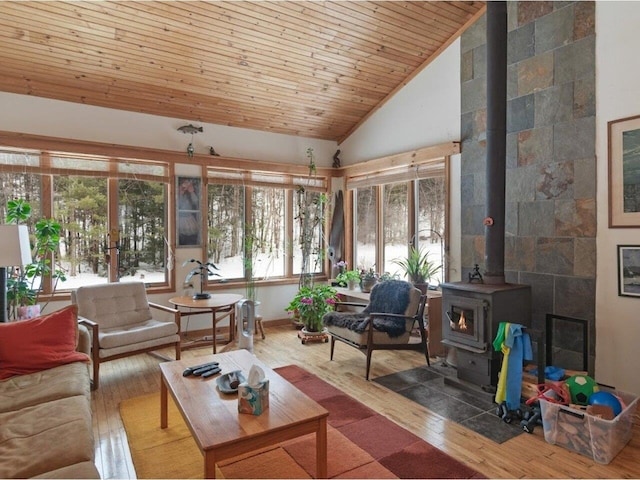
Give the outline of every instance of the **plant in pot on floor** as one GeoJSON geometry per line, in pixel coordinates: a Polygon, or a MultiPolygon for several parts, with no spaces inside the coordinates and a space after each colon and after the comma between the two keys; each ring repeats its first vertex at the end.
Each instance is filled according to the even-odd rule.
{"type": "Polygon", "coordinates": [[[324,260],[324,239],[322,235],[324,228],[325,213],[328,201],[324,193],[314,191],[313,186],[316,182],[317,170],[314,158],[313,149],[309,148],[306,153],[309,162],[308,185],[299,185],[296,191],[295,197],[297,212],[295,219],[299,225],[299,242],[301,253],[301,265],[298,291],[285,310],[294,315],[294,325],[302,324],[304,332],[323,332],[322,316],[333,307],[337,293],[335,289],[325,283],[315,284],[315,275],[324,260]]]}
{"type": "MultiPolygon", "coordinates": [[[[60,268],[52,264],[52,260],[59,247],[61,226],[58,222],[51,219],[40,219],[35,224],[33,228],[32,240],[35,240],[32,255],[33,263],[20,267],[16,267],[9,275],[7,279],[7,301],[9,308],[10,318],[22,319],[38,315],[46,306],[48,302],[39,309],[29,309],[25,307],[37,306],[42,290],[40,285],[35,285],[47,276],[51,276],[54,281],[52,295],[59,280],[66,280],[65,272],[60,268]]],[[[21,199],[7,201],[6,224],[25,224],[31,216],[32,210],[29,203],[21,199]]]]}
{"type": "Polygon", "coordinates": [[[330,311],[332,311],[337,300],[337,291],[331,286],[318,284],[308,287],[301,287],[289,304],[285,310],[291,313],[296,314],[303,324],[303,332],[312,334],[323,331],[322,317],[330,311]]]}
{"type": "Polygon", "coordinates": [[[426,295],[430,279],[431,280],[443,267],[428,259],[429,252],[422,249],[411,246],[408,254],[406,258],[393,260],[393,263],[401,267],[404,271],[407,278],[418,288],[426,295]]]}

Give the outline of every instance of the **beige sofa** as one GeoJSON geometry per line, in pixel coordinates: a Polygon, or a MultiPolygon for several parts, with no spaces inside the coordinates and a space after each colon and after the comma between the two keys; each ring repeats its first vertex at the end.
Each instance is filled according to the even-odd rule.
{"type": "MultiPolygon", "coordinates": [[[[15,376],[0,382],[0,478],[101,478],[94,462],[94,445],[91,407],[89,365],[81,362],[75,362],[34,373],[15,376]]],[[[81,327],[78,350],[86,353],[90,353],[90,338],[87,330],[81,327]]]]}

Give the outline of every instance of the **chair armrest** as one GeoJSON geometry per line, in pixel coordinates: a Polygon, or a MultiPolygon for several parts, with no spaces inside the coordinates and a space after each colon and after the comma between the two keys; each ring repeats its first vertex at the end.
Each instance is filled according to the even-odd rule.
{"type": "Polygon", "coordinates": [[[151,308],[155,308],[166,312],[174,314],[177,312],[179,313],[180,312],[176,309],[159,304],[151,302],[148,302],[148,304],[151,308]]]}
{"type": "Polygon", "coordinates": [[[99,324],[91,320],[81,316],[78,316],[78,323],[79,325],[83,325],[89,329],[91,331],[92,335],[94,334],[97,336],[99,329],[99,324]]]}
{"type": "Polygon", "coordinates": [[[371,317],[390,317],[394,318],[411,319],[415,319],[415,317],[413,316],[408,316],[400,314],[386,313],[378,312],[369,313],[370,318],[371,317]]]}
{"type": "Polygon", "coordinates": [[[366,308],[367,304],[364,304],[356,302],[336,302],[335,307],[336,311],[341,311],[343,306],[344,307],[351,307],[366,308]]]}
{"type": "Polygon", "coordinates": [[[91,353],[90,355],[95,362],[98,357],[99,345],[98,337],[99,339],[99,324],[91,320],[81,316],[78,316],[78,321],[79,325],[83,325],[89,329],[91,334],[91,353]]]}
{"type": "Polygon", "coordinates": [[[154,308],[158,310],[173,314],[174,318],[174,322],[175,322],[178,328],[178,332],[179,336],[181,332],[181,315],[179,310],[152,302],[148,302],[149,308],[154,308]]]}

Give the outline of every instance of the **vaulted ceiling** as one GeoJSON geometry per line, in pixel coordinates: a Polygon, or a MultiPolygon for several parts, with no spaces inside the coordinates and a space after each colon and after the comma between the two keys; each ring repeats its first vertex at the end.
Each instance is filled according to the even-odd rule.
{"type": "Polygon", "coordinates": [[[0,91],[4,91],[204,122],[338,141],[344,138],[425,67],[484,11],[485,2],[309,1],[84,1],[0,1],[0,91]]]}

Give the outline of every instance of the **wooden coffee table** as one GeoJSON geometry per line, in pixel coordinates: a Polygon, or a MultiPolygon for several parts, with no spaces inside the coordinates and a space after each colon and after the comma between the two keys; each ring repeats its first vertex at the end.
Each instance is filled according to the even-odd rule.
{"type": "Polygon", "coordinates": [[[316,478],[327,478],[327,421],[328,411],[303,393],[246,350],[229,352],[160,364],[161,378],[160,422],[162,428],[168,427],[168,415],[167,404],[169,391],[204,457],[204,478],[215,478],[215,465],[219,461],[310,433],[316,433],[316,478]],[[238,369],[242,370],[246,376],[254,363],[262,368],[270,382],[269,408],[259,416],[237,413],[237,394],[223,394],[217,388],[216,375],[205,379],[191,376],[183,377],[182,372],[187,367],[214,361],[219,362],[223,374],[238,369]]]}

